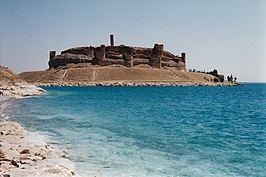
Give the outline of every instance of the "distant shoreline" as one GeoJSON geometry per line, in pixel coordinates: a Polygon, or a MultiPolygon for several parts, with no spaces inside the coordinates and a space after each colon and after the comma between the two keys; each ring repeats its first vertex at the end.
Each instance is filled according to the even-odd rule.
{"type": "Polygon", "coordinates": [[[212,82],[176,82],[168,81],[170,82],[150,81],[146,82],[146,81],[137,82],[127,81],[107,81],[105,82],[68,82],[48,83],[34,83],[34,85],[41,87],[66,86],[76,87],[79,86],[93,86],[91,87],[98,86],[106,86],[106,87],[110,86],[114,86],[127,87],[127,86],[131,87],[144,86],[163,87],[169,87],[188,86],[237,86],[241,85],[239,83],[217,82],[218,83],[212,82]]]}

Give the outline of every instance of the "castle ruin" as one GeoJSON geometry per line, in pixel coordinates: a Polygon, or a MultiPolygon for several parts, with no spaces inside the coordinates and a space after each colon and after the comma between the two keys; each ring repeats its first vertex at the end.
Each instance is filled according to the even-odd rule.
{"type": "Polygon", "coordinates": [[[56,51],[50,51],[49,58],[49,69],[53,68],[57,68],[61,66],[65,66],[68,64],[72,64],[87,63],[93,65],[107,66],[112,65],[120,65],[131,68],[141,64],[149,66],[153,68],[174,67],[181,71],[186,71],[186,54],[181,52],[181,56],[175,55],[169,52],[164,50],[163,44],[155,44],[153,48],[148,48],[127,46],[123,45],[115,46],[114,34],[110,34],[110,45],[108,46],[102,45],[98,47],[89,46],[87,47],[80,47],[72,48],[62,51],[60,55],[56,55],[56,51]]]}

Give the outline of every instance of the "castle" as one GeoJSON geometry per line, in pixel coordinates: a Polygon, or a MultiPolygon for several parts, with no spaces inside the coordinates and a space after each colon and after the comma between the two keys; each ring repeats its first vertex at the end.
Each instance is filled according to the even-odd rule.
{"type": "Polygon", "coordinates": [[[108,66],[113,65],[118,65],[127,67],[131,68],[140,65],[145,65],[153,68],[172,67],[176,68],[181,71],[186,71],[186,54],[181,52],[181,56],[175,55],[169,52],[164,50],[163,44],[155,44],[153,48],[148,48],[127,46],[123,45],[115,46],[114,43],[114,35],[110,35],[110,45],[108,46],[102,45],[98,47],[88,46],[90,47],[78,47],[72,48],[62,51],[60,55],[56,55],[56,51],[50,51],[49,64],[49,69],[54,68],[62,67],[71,64],[75,64],[86,63],[90,65],[108,66]]]}

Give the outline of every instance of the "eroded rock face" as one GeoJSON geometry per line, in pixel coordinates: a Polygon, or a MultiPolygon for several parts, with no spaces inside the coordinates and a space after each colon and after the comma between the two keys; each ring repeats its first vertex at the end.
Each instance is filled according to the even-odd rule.
{"type": "Polygon", "coordinates": [[[21,97],[37,95],[45,93],[45,90],[42,89],[33,85],[29,84],[21,77],[7,67],[3,66],[0,65],[0,96],[17,97],[21,97]]]}
{"type": "Polygon", "coordinates": [[[0,65],[0,86],[13,85],[16,83],[26,83],[26,81],[14,72],[7,67],[0,65]]]}
{"type": "Polygon", "coordinates": [[[183,52],[181,56],[175,55],[170,52],[164,50],[162,44],[155,44],[153,48],[149,48],[126,46],[122,45],[118,46],[111,46],[113,45],[107,46],[102,45],[99,47],[91,47],[93,46],[85,47],[80,47],[72,48],[62,51],[60,55],[55,55],[54,51],[51,51],[50,54],[49,68],[56,68],[60,67],[65,66],[72,63],[76,64],[81,63],[89,63],[95,65],[105,66],[112,65],[121,65],[127,67],[133,67],[142,64],[147,64],[153,68],[170,67],[174,67],[180,70],[186,71],[185,55],[183,52]]]}

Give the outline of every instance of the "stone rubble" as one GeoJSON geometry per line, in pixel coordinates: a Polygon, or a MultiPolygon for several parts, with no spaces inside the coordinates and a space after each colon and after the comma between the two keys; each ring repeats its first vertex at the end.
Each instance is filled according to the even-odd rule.
{"type": "Polygon", "coordinates": [[[20,124],[4,120],[0,120],[0,176],[6,176],[10,175],[10,177],[54,177],[80,177],[75,172],[74,166],[72,162],[64,157],[65,155],[54,148],[50,145],[42,142],[32,141],[31,137],[31,133],[23,129],[20,124]]]}
{"type": "Polygon", "coordinates": [[[18,84],[4,86],[0,86],[0,91],[1,91],[3,96],[13,97],[18,98],[22,98],[22,97],[38,95],[46,93],[46,91],[44,89],[37,87],[34,85],[26,83],[16,83],[18,84]]]}

